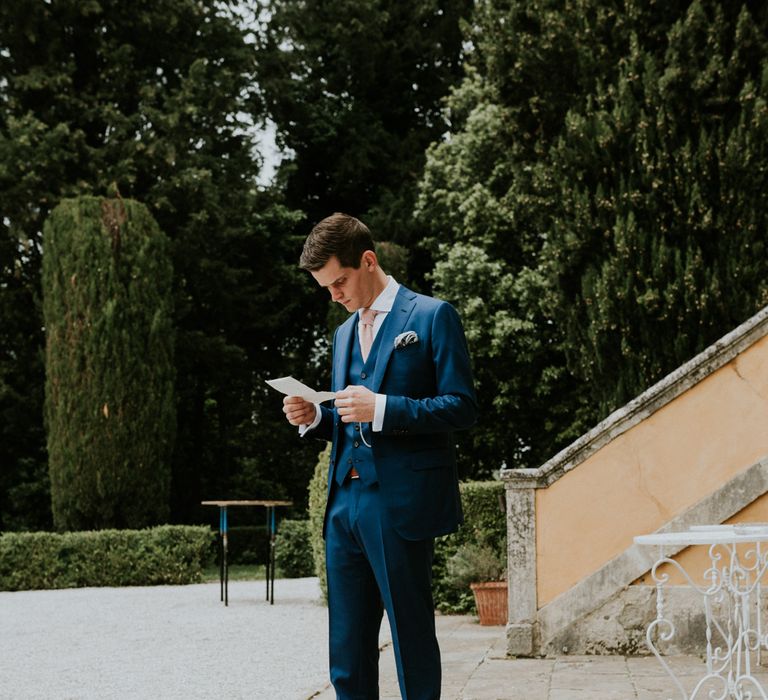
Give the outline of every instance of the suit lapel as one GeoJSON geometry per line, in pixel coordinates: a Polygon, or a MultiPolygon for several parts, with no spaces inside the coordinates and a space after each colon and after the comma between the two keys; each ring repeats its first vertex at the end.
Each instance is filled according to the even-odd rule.
{"type": "Polygon", "coordinates": [[[415,306],[416,294],[407,289],[401,285],[396,296],[392,309],[385,320],[377,336],[382,335],[376,358],[376,363],[372,381],[372,391],[378,392],[394,347],[394,340],[404,329],[415,306]]]}

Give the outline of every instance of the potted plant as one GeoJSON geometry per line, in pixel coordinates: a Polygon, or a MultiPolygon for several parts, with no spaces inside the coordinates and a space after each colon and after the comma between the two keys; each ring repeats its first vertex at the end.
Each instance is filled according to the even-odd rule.
{"type": "Polygon", "coordinates": [[[508,620],[508,604],[505,560],[498,550],[485,541],[463,543],[446,563],[447,577],[451,584],[461,589],[472,588],[479,619],[481,625],[505,625],[508,620]]]}

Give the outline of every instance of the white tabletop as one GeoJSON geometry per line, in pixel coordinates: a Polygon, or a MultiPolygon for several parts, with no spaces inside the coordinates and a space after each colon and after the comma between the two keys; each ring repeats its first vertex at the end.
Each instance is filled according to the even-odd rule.
{"type": "Polygon", "coordinates": [[[768,525],[743,525],[701,526],[693,526],[689,530],[681,532],[658,533],[636,536],[634,540],[636,544],[661,546],[672,545],[702,545],[752,543],[768,541],[768,525]]]}

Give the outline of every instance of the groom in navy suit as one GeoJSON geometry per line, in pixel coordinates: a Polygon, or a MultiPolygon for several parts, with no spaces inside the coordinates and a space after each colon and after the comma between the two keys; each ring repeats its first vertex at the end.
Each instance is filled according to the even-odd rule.
{"type": "Polygon", "coordinates": [[[476,402],[466,342],[458,313],[448,303],[410,291],[385,274],[378,262],[372,237],[365,224],[348,215],[334,214],[315,225],[306,240],[299,264],[352,315],[335,332],[333,343],[332,389],[337,392],[334,408],[312,404],[299,397],[285,397],[283,409],[289,422],[300,427],[302,434],[332,441],[324,530],[328,583],[331,679],[340,700],[374,700],[378,698],[378,634],[384,608],[391,628],[401,694],[404,700],[434,700],[440,697],[441,677],[440,653],[435,633],[431,572],[434,537],[455,531],[463,520],[457,477],[454,431],[471,427],[476,417],[476,402]]]}

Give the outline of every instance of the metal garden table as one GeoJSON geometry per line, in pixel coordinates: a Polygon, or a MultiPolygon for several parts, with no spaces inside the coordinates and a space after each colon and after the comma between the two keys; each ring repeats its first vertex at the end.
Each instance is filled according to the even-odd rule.
{"type": "Polygon", "coordinates": [[[753,656],[756,665],[760,664],[762,651],[768,651],[768,635],[765,631],[761,608],[762,587],[768,580],[768,548],[763,543],[768,542],[768,525],[697,525],[684,532],[651,534],[634,537],[637,544],[659,547],[659,556],[651,571],[656,587],[656,617],[645,632],[647,645],[672,679],[682,700],[713,699],[768,700],[766,690],[753,675],[753,656]],[[687,582],[701,597],[704,606],[706,625],[706,672],[689,695],[662,656],[654,640],[656,633],[659,641],[670,641],[675,635],[675,624],[667,617],[664,592],[670,578],[669,574],[658,570],[665,563],[681,573],[687,582]],[[664,547],[707,545],[710,565],[704,573],[702,582],[696,583],[679,562],[664,554],[664,547]]]}
{"type": "Polygon", "coordinates": [[[267,516],[267,526],[269,534],[266,570],[266,600],[274,605],[275,551],[275,543],[276,527],[275,508],[282,506],[291,506],[293,501],[279,500],[213,500],[209,501],[201,501],[202,505],[219,507],[220,519],[219,529],[220,541],[220,583],[221,599],[228,607],[228,507],[265,507],[267,516]]]}

